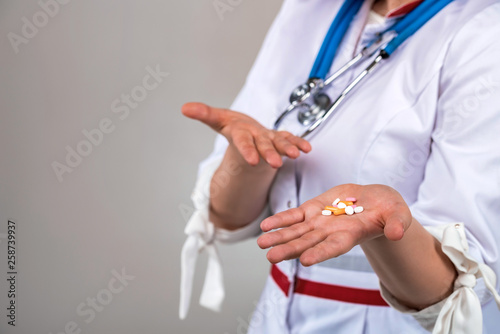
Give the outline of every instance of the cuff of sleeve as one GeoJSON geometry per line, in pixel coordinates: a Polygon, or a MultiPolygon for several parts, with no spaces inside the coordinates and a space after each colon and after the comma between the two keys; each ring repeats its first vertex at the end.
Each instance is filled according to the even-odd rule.
{"type": "Polygon", "coordinates": [[[218,228],[215,231],[215,240],[216,240],[222,243],[232,243],[241,241],[249,238],[258,236],[262,231],[260,227],[260,223],[272,214],[268,204],[254,221],[247,225],[241,228],[234,230],[229,230],[218,228]]]}
{"type": "Polygon", "coordinates": [[[200,305],[215,311],[219,311],[225,296],[221,262],[214,241],[216,240],[225,243],[237,242],[257,235],[261,232],[260,227],[260,222],[271,214],[268,205],[255,220],[246,226],[233,231],[217,228],[209,221],[209,211],[210,183],[214,173],[222,161],[222,156],[206,164],[198,177],[195,188],[191,196],[195,209],[185,228],[186,239],[181,254],[181,281],[179,315],[184,320],[188,313],[197,258],[199,253],[205,251],[208,256],[208,262],[203,289],[200,298],[200,305]]]}
{"type": "Polygon", "coordinates": [[[446,299],[439,302],[419,311],[414,309],[409,308],[398,301],[387,289],[381,282],[380,285],[380,291],[381,295],[386,302],[393,308],[402,313],[410,314],[414,318],[415,318],[422,327],[429,331],[433,330],[437,318],[446,301],[446,299]]]}
{"type": "Polygon", "coordinates": [[[493,296],[500,309],[500,297],[495,289],[496,283],[496,276],[492,269],[485,264],[477,261],[469,255],[469,248],[463,223],[455,223],[440,226],[429,226],[425,227],[435,238],[441,242],[443,252],[447,255],[456,268],[458,276],[454,284],[454,292],[445,299],[420,311],[408,308],[397,301],[381,283],[380,287],[382,296],[390,306],[401,312],[412,315],[422,326],[434,334],[457,333],[461,334],[478,333],[482,332],[482,315],[481,304],[478,297],[473,288],[477,284],[477,279],[482,278],[486,287],[493,296]]]}

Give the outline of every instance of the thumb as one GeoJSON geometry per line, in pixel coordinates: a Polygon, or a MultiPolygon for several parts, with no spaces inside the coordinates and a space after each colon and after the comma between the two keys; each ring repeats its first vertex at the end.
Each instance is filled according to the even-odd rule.
{"type": "Polygon", "coordinates": [[[189,118],[197,120],[209,126],[216,131],[220,132],[225,125],[224,118],[226,111],[225,109],[213,108],[205,104],[193,102],[184,104],[181,109],[183,115],[189,118]]]}
{"type": "Polygon", "coordinates": [[[392,214],[386,219],[384,229],[384,233],[387,239],[393,241],[397,241],[401,239],[404,235],[405,231],[409,226],[405,226],[405,220],[402,215],[396,214],[392,214]]]}

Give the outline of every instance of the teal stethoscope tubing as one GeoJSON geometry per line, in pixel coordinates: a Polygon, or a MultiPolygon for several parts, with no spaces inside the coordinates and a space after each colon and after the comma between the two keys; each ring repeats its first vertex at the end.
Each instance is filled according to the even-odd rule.
{"type": "Polygon", "coordinates": [[[364,0],[346,0],[340,9],[330,27],[324,40],[316,59],[310,74],[310,78],[319,78],[324,79],[330,68],[336,53],[336,51],[344,36],[353,18],[360,8],[364,0]]]}
{"type": "MultiPolygon", "coordinates": [[[[329,29],[315,61],[309,77],[312,78],[319,78],[324,79],[329,71],[337,50],[352,20],[360,8],[364,0],[346,0],[336,16],[329,29]]],[[[384,48],[386,54],[389,56],[409,37],[428,21],[443,8],[453,0],[424,0],[420,5],[379,35],[392,31],[398,35],[384,48]]],[[[373,40],[370,44],[375,43],[373,40]]]]}
{"type": "MultiPolygon", "coordinates": [[[[387,33],[396,34],[388,43],[385,47],[381,49],[378,56],[349,84],[335,101],[331,105],[323,116],[315,121],[300,137],[305,137],[330,117],[351,90],[369,74],[379,64],[381,60],[387,58],[407,39],[453,0],[424,0],[420,5],[393,25],[379,34],[377,39],[369,43],[365,49],[369,47],[373,44],[381,41],[383,36],[387,33]]],[[[346,0],[336,16],[329,29],[318,54],[310,74],[310,78],[318,78],[324,80],[333,62],[337,49],[343,38],[352,20],[360,8],[364,0],[346,0]]],[[[358,62],[358,60],[349,62],[349,67],[358,62]]],[[[347,69],[344,65],[342,73],[347,69]]],[[[281,123],[282,117],[278,118],[281,123]]]]}
{"type": "Polygon", "coordinates": [[[431,0],[426,0],[393,26],[390,30],[396,31],[397,35],[383,50],[388,57],[409,37],[420,28],[442,9],[454,0],[439,0],[435,1],[431,0]]]}
{"type": "MultiPolygon", "coordinates": [[[[329,29],[315,61],[309,77],[312,78],[319,78],[324,79],[330,68],[338,48],[353,18],[359,10],[364,0],[347,0],[343,5],[336,16],[329,29]]],[[[439,11],[453,0],[424,0],[420,5],[400,20],[380,34],[381,35],[389,31],[394,31],[397,35],[384,49],[389,56],[401,44],[429,20],[439,11]]],[[[370,45],[375,42],[373,40],[370,45]]]]}

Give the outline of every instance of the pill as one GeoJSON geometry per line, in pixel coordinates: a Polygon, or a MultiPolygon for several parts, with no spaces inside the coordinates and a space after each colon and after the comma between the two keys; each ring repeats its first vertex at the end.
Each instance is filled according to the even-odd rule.
{"type": "Polygon", "coordinates": [[[333,206],[325,206],[325,208],[323,209],[327,210],[332,211],[332,212],[336,210],[338,210],[338,208],[333,206]]]}
{"type": "Polygon", "coordinates": [[[339,204],[342,203],[343,203],[347,206],[353,205],[353,202],[349,201],[340,201],[339,204]]]}
{"type": "Polygon", "coordinates": [[[354,208],[351,206],[347,206],[345,209],[345,213],[348,215],[350,215],[354,214],[354,208]]]}
{"type": "Polygon", "coordinates": [[[326,209],[322,211],[322,215],[327,216],[332,215],[332,211],[328,210],[327,211],[326,209]]]}
{"type": "Polygon", "coordinates": [[[354,212],[356,213],[360,213],[364,211],[364,208],[361,206],[356,206],[358,207],[354,208],[354,212]]]}
{"type": "Polygon", "coordinates": [[[345,214],[345,209],[343,208],[341,209],[336,210],[332,213],[336,216],[340,215],[345,214]]]}
{"type": "Polygon", "coordinates": [[[357,206],[357,205],[352,204],[354,205],[350,205],[354,208],[358,207],[357,206]]]}
{"type": "Polygon", "coordinates": [[[346,201],[355,202],[358,200],[354,197],[348,197],[347,196],[346,201]]]}
{"type": "Polygon", "coordinates": [[[331,204],[334,206],[335,206],[340,202],[340,198],[338,198],[331,204]]]}
{"type": "Polygon", "coordinates": [[[337,206],[339,207],[337,208],[344,209],[348,206],[344,203],[342,202],[339,202],[337,206]]]}

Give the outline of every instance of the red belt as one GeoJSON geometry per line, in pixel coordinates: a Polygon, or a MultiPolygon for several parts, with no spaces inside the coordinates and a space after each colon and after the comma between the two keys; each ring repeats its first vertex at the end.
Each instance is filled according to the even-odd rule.
{"type": "MultiPolygon", "coordinates": [[[[296,278],[294,289],[294,293],[302,294],[316,297],[358,304],[381,306],[389,306],[381,296],[379,290],[375,290],[361,289],[322,283],[296,278]]],[[[271,270],[271,276],[287,297],[290,290],[290,283],[287,277],[276,265],[272,265],[271,270]]]]}

